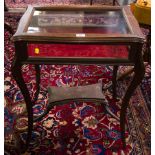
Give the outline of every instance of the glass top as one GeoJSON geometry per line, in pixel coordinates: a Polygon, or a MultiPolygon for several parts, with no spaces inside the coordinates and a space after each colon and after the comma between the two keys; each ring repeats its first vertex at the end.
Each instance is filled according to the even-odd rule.
{"type": "Polygon", "coordinates": [[[43,11],[35,10],[33,14],[32,18],[27,30],[27,33],[39,33],[37,32],[46,33],[71,33],[75,34],[80,37],[85,36],[85,34],[129,34],[130,32],[121,10],[110,11],[106,10],[100,11],[71,11],[72,10],[66,11],[43,11]]]}

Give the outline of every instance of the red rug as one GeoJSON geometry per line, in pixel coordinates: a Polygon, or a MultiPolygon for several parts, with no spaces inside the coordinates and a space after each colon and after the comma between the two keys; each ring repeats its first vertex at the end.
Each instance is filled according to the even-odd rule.
{"type": "MultiPolygon", "coordinates": [[[[141,86],[137,88],[137,89],[130,101],[130,106],[127,113],[127,122],[126,137],[127,145],[126,149],[123,150],[120,133],[119,122],[107,114],[103,106],[99,104],[87,102],[71,102],[62,106],[55,106],[45,118],[40,122],[34,124],[34,130],[31,143],[29,150],[24,154],[49,155],[53,154],[58,155],[126,155],[138,155],[142,154],[147,155],[151,154],[150,151],[150,114],[148,106],[150,101],[150,76],[150,66],[147,66],[145,77],[141,86]]],[[[112,67],[100,65],[73,65],[75,66],[67,65],[43,65],[41,68],[41,90],[37,101],[34,106],[34,115],[37,116],[41,114],[46,107],[48,98],[46,89],[49,84],[55,86],[72,86],[92,84],[101,81],[105,87],[111,83],[112,73],[112,67]]],[[[5,153],[12,155],[17,154],[16,149],[18,146],[18,138],[20,137],[24,143],[26,138],[27,120],[25,104],[23,97],[10,72],[11,65],[14,55],[14,48],[13,44],[10,40],[11,35],[5,29],[5,107],[5,153]]],[[[119,117],[121,102],[121,97],[123,96],[126,86],[130,82],[131,77],[128,78],[118,83],[118,88],[117,92],[118,98],[115,100],[112,99],[111,88],[107,89],[104,93],[109,104],[109,107],[113,113],[119,117]]],[[[35,77],[34,66],[30,65],[23,65],[23,75],[32,96],[34,96],[35,88],[35,77]]],[[[5,20],[10,22],[15,29],[20,18],[20,14],[5,14],[5,20]]],[[[124,68],[120,67],[120,72],[123,72],[124,68]]]]}

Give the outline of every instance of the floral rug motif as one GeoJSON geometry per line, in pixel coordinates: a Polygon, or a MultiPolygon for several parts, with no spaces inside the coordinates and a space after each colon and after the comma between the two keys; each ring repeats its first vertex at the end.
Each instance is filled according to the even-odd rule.
{"type": "MultiPolygon", "coordinates": [[[[103,105],[92,102],[69,102],[68,104],[57,106],[50,110],[49,114],[43,118],[40,122],[34,123],[34,128],[32,136],[32,140],[29,148],[25,154],[36,155],[49,155],[53,154],[58,155],[123,155],[121,154],[130,155],[150,155],[150,112],[148,107],[150,107],[150,66],[147,65],[145,77],[141,85],[138,87],[130,101],[130,106],[127,113],[126,128],[126,137],[127,145],[126,149],[123,149],[121,140],[119,122],[108,114],[103,105]]],[[[33,107],[34,115],[35,116],[41,115],[47,106],[48,96],[46,89],[48,85],[57,86],[73,86],[93,84],[98,82],[102,82],[105,88],[106,87],[111,84],[113,66],[95,65],[41,65],[41,89],[38,100],[36,102],[33,107]]],[[[6,154],[15,155],[19,154],[17,150],[18,146],[19,138],[24,142],[25,142],[27,132],[27,114],[24,100],[19,88],[11,75],[11,65],[14,55],[14,47],[13,43],[10,39],[12,35],[5,29],[5,56],[4,54],[5,62],[5,110],[4,108],[5,116],[5,147],[6,154]]],[[[133,76],[129,76],[129,77],[118,83],[117,91],[118,99],[112,99],[111,87],[104,91],[105,96],[108,101],[110,110],[117,116],[119,117],[121,104],[121,98],[123,95],[127,86],[133,76]]],[[[22,69],[24,78],[32,97],[33,97],[36,89],[35,84],[35,73],[33,65],[24,65],[22,69]]],[[[9,14],[5,14],[5,21],[10,22],[14,29],[14,31],[21,16],[20,14],[9,14]]],[[[120,66],[119,72],[123,72],[125,68],[120,66]]]]}

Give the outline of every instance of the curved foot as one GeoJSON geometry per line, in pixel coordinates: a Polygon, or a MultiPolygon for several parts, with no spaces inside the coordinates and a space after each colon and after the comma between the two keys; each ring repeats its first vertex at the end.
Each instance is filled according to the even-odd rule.
{"type": "Polygon", "coordinates": [[[129,86],[123,99],[122,102],[121,110],[120,115],[120,123],[121,133],[123,145],[124,147],[126,146],[125,135],[125,124],[126,114],[129,103],[129,101],[132,95],[137,87],[141,82],[143,78],[145,73],[145,69],[141,53],[141,51],[140,51],[138,52],[137,53],[137,58],[138,58],[134,68],[135,69],[135,73],[132,81],[129,86]]]}

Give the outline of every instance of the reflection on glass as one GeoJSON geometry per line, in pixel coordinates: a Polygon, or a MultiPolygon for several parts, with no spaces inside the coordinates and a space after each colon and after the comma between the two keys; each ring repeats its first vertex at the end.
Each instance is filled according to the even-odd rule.
{"type": "Polygon", "coordinates": [[[34,13],[30,24],[27,31],[28,33],[32,33],[32,31],[40,32],[57,33],[88,33],[109,34],[125,34],[129,33],[129,28],[128,28],[122,13],[120,9],[116,11],[105,11],[99,12],[83,11],[34,11],[34,13]]]}
{"type": "Polygon", "coordinates": [[[33,33],[40,32],[39,28],[37,27],[29,27],[28,30],[29,33],[33,33]]]}

